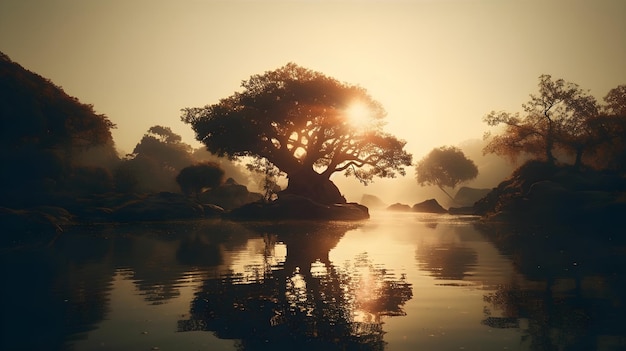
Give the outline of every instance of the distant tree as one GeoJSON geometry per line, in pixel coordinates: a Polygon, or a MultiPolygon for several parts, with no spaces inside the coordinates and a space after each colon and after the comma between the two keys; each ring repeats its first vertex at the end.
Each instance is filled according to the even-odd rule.
{"type": "Polygon", "coordinates": [[[193,163],[193,159],[191,155],[192,150],[191,146],[183,142],[181,136],[175,133],[168,127],[156,125],[149,128],[147,132],[133,150],[133,154],[140,158],[149,158],[156,161],[160,168],[175,170],[177,172],[181,169],[193,163]]]}
{"type": "Polygon", "coordinates": [[[403,150],[405,142],[382,131],[382,120],[386,114],[381,105],[370,97],[363,88],[342,83],[320,73],[290,63],[276,70],[253,76],[242,84],[244,91],[221,100],[216,104],[199,108],[185,108],[181,119],[192,126],[197,138],[214,154],[234,158],[245,156],[266,159],[288,175],[289,183],[286,191],[305,196],[324,203],[346,202],[329,178],[334,172],[343,172],[348,176],[354,176],[364,183],[370,182],[374,176],[383,177],[392,177],[405,174],[404,167],[411,164],[411,155],[403,150]],[[353,105],[362,107],[358,109],[360,117],[366,117],[367,124],[355,125],[350,118],[353,105]]]}
{"type": "Polygon", "coordinates": [[[595,139],[598,143],[597,148],[593,154],[592,162],[599,168],[605,168],[620,171],[626,171],[626,85],[621,85],[609,91],[609,92],[604,98],[605,103],[601,108],[601,113],[599,117],[591,121],[595,139]]]}
{"type": "Polygon", "coordinates": [[[626,85],[620,85],[615,88],[610,90],[608,94],[604,97],[605,105],[603,109],[604,112],[609,115],[622,116],[626,116],[626,85]]]}
{"type": "Polygon", "coordinates": [[[149,128],[147,132],[134,149],[132,154],[127,155],[115,172],[115,178],[120,182],[116,186],[118,190],[127,189],[132,189],[143,192],[174,191],[178,189],[175,178],[183,168],[194,163],[191,146],[183,142],[180,136],[167,127],[157,125],[149,128]]]}
{"type": "Polygon", "coordinates": [[[473,179],[478,175],[478,169],[472,160],[468,159],[460,149],[452,146],[443,146],[434,149],[418,163],[416,167],[417,181],[419,185],[435,185],[445,193],[449,198],[454,199],[444,188],[447,187],[454,189],[457,185],[465,181],[473,179]]]}
{"type": "Polygon", "coordinates": [[[249,178],[255,178],[257,174],[252,174],[240,160],[232,160],[225,157],[219,157],[207,151],[205,147],[201,147],[193,150],[192,155],[194,163],[210,162],[214,162],[220,165],[220,167],[225,171],[225,179],[232,178],[241,184],[247,185],[252,180],[249,178]]]}
{"type": "Polygon", "coordinates": [[[186,167],[182,169],[176,178],[176,181],[180,187],[182,192],[187,195],[199,195],[204,189],[217,187],[223,182],[224,172],[217,163],[207,162],[186,167]]]}
{"type": "Polygon", "coordinates": [[[528,102],[522,105],[524,113],[521,117],[519,113],[499,112],[493,111],[483,119],[490,126],[505,125],[503,134],[492,136],[487,132],[486,138],[491,137],[489,144],[483,149],[487,153],[494,153],[515,159],[520,153],[528,153],[551,164],[555,163],[554,149],[558,146],[573,149],[579,162],[582,158],[582,153],[589,146],[587,137],[591,134],[588,128],[587,119],[597,116],[598,107],[594,98],[574,84],[566,82],[562,79],[552,80],[551,75],[540,75],[539,80],[539,95],[531,94],[528,102]]]}

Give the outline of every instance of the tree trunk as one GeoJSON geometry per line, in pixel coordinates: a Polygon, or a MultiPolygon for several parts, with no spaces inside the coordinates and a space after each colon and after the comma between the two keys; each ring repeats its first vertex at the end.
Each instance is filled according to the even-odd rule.
{"type": "Polygon", "coordinates": [[[439,189],[443,191],[453,202],[454,203],[456,203],[454,199],[443,187],[444,186],[438,185],[439,189]]]}
{"type": "Polygon", "coordinates": [[[334,183],[324,176],[319,174],[311,169],[302,169],[288,175],[289,182],[287,188],[281,193],[286,194],[291,194],[305,197],[322,204],[326,204],[347,203],[346,199],[341,194],[339,190],[334,183]]]}
{"type": "Polygon", "coordinates": [[[554,165],[555,163],[555,159],[553,154],[552,151],[554,143],[552,139],[552,137],[547,137],[546,140],[546,160],[550,165],[554,165]]]}
{"type": "Polygon", "coordinates": [[[581,168],[582,166],[582,160],[583,152],[583,148],[576,148],[576,157],[574,166],[577,170],[581,168]]]}

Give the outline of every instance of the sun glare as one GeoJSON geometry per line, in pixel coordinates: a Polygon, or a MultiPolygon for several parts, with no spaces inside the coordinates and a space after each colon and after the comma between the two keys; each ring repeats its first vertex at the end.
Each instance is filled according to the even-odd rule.
{"type": "Polygon", "coordinates": [[[346,110],[347,120],[352,126],[357,127],[364,127],[371,123],[372,117],[372,112],[367,106],[367,105],[361,102],[355,102],[349,106],[346,110]]]}

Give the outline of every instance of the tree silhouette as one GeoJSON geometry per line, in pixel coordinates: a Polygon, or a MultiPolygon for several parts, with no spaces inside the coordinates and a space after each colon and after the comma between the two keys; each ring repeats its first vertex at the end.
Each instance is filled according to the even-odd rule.
{"type": "Polygon", "coordinates": [[[540,75],[539,80],[539,95],[531,94],[528,102],[522,105],[524,112],[524,117],[517,113],[491,111],[483,120],[490,126],[505,125],[505,130],[501,135],[492,136],[488,133],[484,137],[491,138],[484,150],[487,153],[494,153],[507,156],[514,159],[522,153],[527,153],[544,160],[551,164],[555,163],[554,149],[559,145],[566,148],[574,149],[579,163],[585,148],[590,145],[585,138],[589,133],[587,120],[598,115],[598,107],[595,99],[577,85],[573,83],[566,82],[562,79],[552,80],[551,75],[540,75]]]}
{"type": "Polygon", "coordinates": [[[265,233],[265,252],[270,253],[276,242],[285,243],[287,255],[283,264],[274,266],[268,264],[248,268],[256,271],[245,274],[253,279],[242,281],[241,276],[232,274],[206,279],[191,304],[190,319],[179,321],[178,331],[210,331],[220,338],[241,340],[236,344],[240,350],[384,350],[383,317],[404,316],[403,305],[412,298],[412,288],[404,276],[396,277],[371,261],[366,254],[358,255],[353,263],[347,267],[337,267],[329,260],[329,252],[350,227],[307,222],[254,227],[254,231],[265,233]]]}
{"type": "Polygon", "coordinates": [[[610,90],[604,98],[605,103],[604,110],[607,114],[612,115],[617,115],[626,116],[626,85],[621,85],[617,87],[610,90]]]}
{"type": "Polygon", "coordinates": [[[445,193],[449,198],[454,199],[449,193],[445,191],[444,187],[449,187],[453,189],[461,182],[473,179],[478,175],[478,169],[472,160],[468,159],[460,149],[452,146],[444,146],[434,149],[418,163],[416,167],[417,181],[419,185],[435,185],[445,193]]]}
{"type": "Polygon", "coordinates": [[[591,121],[594,137],[597,142],[597,147],[592,154],[593,158],[591,161],[597,168],[605,168],[620,171],[626,170],[626,85],[621,85],[609,91],[609,92],[604,98],[605,103],[601,108],[601,115],[591,121]]]}
{"type": "Polygon", "coordinates": [[[573,83],[566,82],[562,79],[552,80],[551,75],[541,75],[539,79],[539,95],[531,94],[531,100],[523,105],[524,114],[493,111],[483,119],[489,126],[505,125],[503,134],[492,136],[489,132],[484,135],[490,141],[484,149],[484,153],[494,153],[514,159],[521,154],[526,153],[552,164],[557,160],[554,153],[558,151],[573,158],[575,167],[580,168],[583,164],[603,168],[623,169],[626,158],[626,138],[624,137],[626,128],[626,85],[621,85],[611,90],[604,99],[605,105],[601,105],[591,96],[573,83]]]}
{"type": "Polygon", "coordinates": [[[102,162],[97,166],[108,166],[119,161],[114,146],[111,131],[115,126],[106,116],[95,112],[93,106],[82,103],[76,98],[68,95],[59,87],[46,78],[25,69],[0,51],[0,162],[8,168],[0,174],[0,204],[11,206],[24,206],[49,201],[45,195],[55,192],[75,192],[74,185],[71,178],[75,167],[90,165],[81,158],[88,149],[89,156],[102,162]]]}
{"type": "Polygon", "coordinates": [[[182,120],[192,126],[199,141],[206,145],[209,151],[220,156],[226,155],[232,158],[247,156],[266,159],[288,175],[289,181],[287,192],[303,195],[323,203],[346,202],[329,178],[334,172],[343,172],[349,176],[354,176],[364,183],[370,182],[374,176],[383,177],[392,177],[406,174],[403,167],[411,164],[411,155],[403,150],[405,142],[382,131],[382,121],[386,114],[382,106],[368,95],[365,89],[343,83],[317,72],[290,63],[278,69],[253,76],[242,84],[244,91],[223,99],[219,103],[199,108],[183,108],[182,120]],[[357,126],[350,123],[348,111],[356,103],[363,106],[369,124],[357,126]]]}
{"type": "Polygon", "coordinates": [[[119,166],[115,173],[116,185],[119,191],[128,191],[137,190],[147,192],[169,191],[173,192],[179,190],[175,178],[182,169],[194,163],[191,146],[183,142],[180,136],[167,127],[156,125],[149,128],[147,132],[136,146],[133,151],[119,166]]]}
{"type": "Polygon", "coordinates": [[[196,195],[200,194],[205,188],[213,188],[221,184],[224,176],[224,172],[218,164],[210,162],[206,162],[186,167],[182,169],[176,178],[176,181],[184,194],[189,195],[195,194],[196,195]]]}

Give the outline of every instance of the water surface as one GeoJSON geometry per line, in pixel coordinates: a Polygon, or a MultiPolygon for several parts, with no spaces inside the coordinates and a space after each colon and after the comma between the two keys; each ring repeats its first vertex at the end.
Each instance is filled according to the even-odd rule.
{"type": "Polygon", "coordinates": [[[578,240],[538,245],[493,241],[506,235],[482,228],[472,217],[410,213],[373,212],[370,220],[359,222],[326,222],[236,223],[218,220],[172,223],[87,226],[73,228],[46,247],[5,250],[1,252],[3,277],[1,349],[68,350],[618,350],[626,348],[626,331],[621,322],[625,312],[624,249],[603,240],[578,240]]]}

